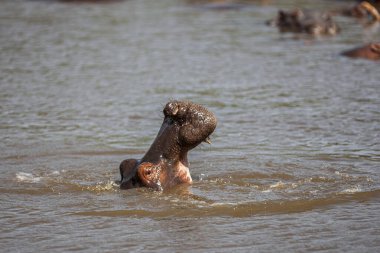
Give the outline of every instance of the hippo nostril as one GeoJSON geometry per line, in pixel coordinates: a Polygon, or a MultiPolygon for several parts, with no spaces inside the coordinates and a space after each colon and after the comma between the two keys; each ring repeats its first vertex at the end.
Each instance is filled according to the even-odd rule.
{"type": "Polygon", "coordinates": [[[172,114],[174,117],[178,112],[178,107],[177,107],[173,109],[172,114]]]}
{"type": "Polygon", "coordinates": [[[175,116],[177,114],[178,110],[178,105],[176,103],[172,102],[169,103],[165,106],[164,111],[165,116],[175,116]]]}

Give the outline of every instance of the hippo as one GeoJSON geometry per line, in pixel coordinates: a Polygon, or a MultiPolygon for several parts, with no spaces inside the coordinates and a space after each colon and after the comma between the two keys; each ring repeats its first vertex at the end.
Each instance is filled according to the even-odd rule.
{"type": "Polygon", "coordinates": [[[360,58],[372,60],[380,60],[380,43],[372,43],[359,47],[346,51],[343,52],[342,55],[353,58],[360,58]]]}
{"type": "Polygon", "coordinates": [[[146,187],[161,191],[175,186],[181,184],[192,184],[192,179],[189,170],[189,164],[187,156],[188,152],[203,142],[211,143],[209,137],[216,128],[217,120],[213,113],[202,106],[188,101],[178,101],[174,100],[167,103],[163,109],[164,119],[160,129],[155,139],[147,152],[140,160],[134,159],[127,159],[121,162],[119,169],[120,170],[121,180],[120,189],[127,189],[141,187],[146,187]]]}
{"type": "Polygon", "coordinates": [[[281,33],[289,32],[298,33],[304,33],[309,34],[314,36],[321,35],[335,35],[341,30],[338,26],[333,20],[330,14],[326,12],[321,12],[299,9],[288,11],[279,10],[276,18],[267,22],[268,25],[276,26],[281,33]]]}
{"type": "MultiPolygon", "coordinates": [[[[378,9],[380,6],[380,0],[367,0],[367,2],[377,7],[378,9]]],[[[358,0],[355,2],[362,2],[362,0],[358,0]]]]}
{"type": "Polygon", "coordinates": [[[368,23],[380,22],[380,15],[377,9],[367,1],[363,1],[353,6],[341,9],[330,11],[330,14],[335,15],[340,15],[348,17],[354,17],[360,19],[367,19],[368,23]]]}

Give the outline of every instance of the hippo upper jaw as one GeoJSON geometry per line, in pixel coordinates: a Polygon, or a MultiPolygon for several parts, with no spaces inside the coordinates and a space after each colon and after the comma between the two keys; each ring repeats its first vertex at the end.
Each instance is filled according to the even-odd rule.
{"type": "Polygon", "coordinates": [[[165,107],[163,111],[165,117],[161,127],[154,141],[148,151],[140,161],[133,159],[133,162],[123,162],[120,166],[120,172],[122,176],[121,188],[128,188],[144,186],[160,190],[174,186],[178,184],[192,182],[188,167],[189,165],[187,157],[188,151],[194,148],[202,142],[207,141],[210,135],[214,131],[217,122],[215,116],[205,108],[199,105],[185,101],[171,101],[165,107]]]}
{"type": "Polygon", "coordinates": [[[180,161],[186,165],[187,165],[187,152],[197,146],[202,142],[207,140],[216,127],[216,119],[214,115],[203,107],[194,103],[183,101],[172,101],[166,105],[163,111],[165,117],[161,127],[153,143],[148,151],[142,159],[142,161],[148,161],[157,162],[161,157],[169,160],[180,161]]]}

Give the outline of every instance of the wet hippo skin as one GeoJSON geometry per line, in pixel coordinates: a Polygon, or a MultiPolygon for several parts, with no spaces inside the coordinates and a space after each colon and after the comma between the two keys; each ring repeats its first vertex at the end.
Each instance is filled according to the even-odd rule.
{"type": "Polygon", "coordinates": [[[120,165],[121,183],[120,188],[127,189],[138,187],[148,187],[158,190],[162,190],[170,188],[176,185],[186,183],[190,184],[192,179],[188,169],[189,164],[187,156],[189,150],[193,149],[203,141],[209,142],[209,137],[216,127],[217,121],[213,113],[202,106],[188,101],[169,101],[163,109],[164,117],[162,125],[156,137],[148,151],[141,160],[133,159],[124,160],[120,165]]]}
{"type": "Polygon", "coordinates": [[[372,43],[370,44],[369,44],[359,47],[346,51],[343,52],[342,55],[353,58],[359,58],[373,60],[380,60],[380,43],[372,43]]]}

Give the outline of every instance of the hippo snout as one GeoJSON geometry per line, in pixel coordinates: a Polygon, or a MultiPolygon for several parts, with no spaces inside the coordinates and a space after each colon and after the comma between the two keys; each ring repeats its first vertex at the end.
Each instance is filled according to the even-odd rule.
{"type": "Polygon", "coordinates": [[[206,140],[209,135],[213,132],[216,127],[217,121],[215,115],[202,106],[191,102],[185,101],[172,101],[167,103],[163,111],[166,118],[173,120],[175,124],[177,124],[179,129],[178,140],[183,147],[188,146],[190,147],[195,146],[206,140]]]}

